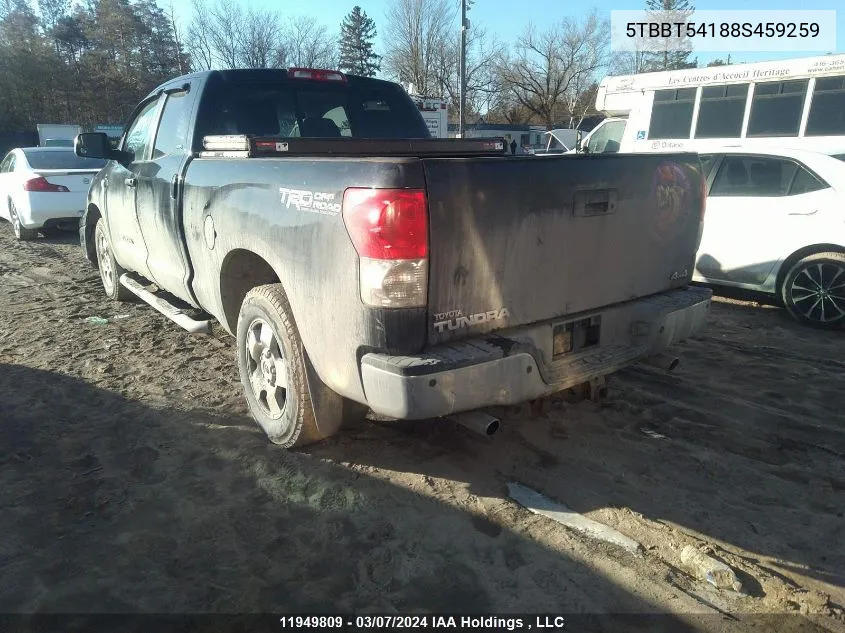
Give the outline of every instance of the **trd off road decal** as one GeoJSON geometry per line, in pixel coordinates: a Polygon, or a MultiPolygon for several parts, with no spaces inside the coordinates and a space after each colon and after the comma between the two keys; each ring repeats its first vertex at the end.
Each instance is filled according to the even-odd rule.
{"type": "Polygon", "coordinates": [[[461,310],[453,310],[448,312],[440,313],[434,315],[434,327],[438,334],[447,330],[452,331],[494,321],[506,321],[509,317],[509,312],[507,308],[503,307],[499,309],[465,316],[461,310]]]}
{"type": "Polygon", "coordinates": [[[681,165],[670,161],[665,161],[658,166],[653,177],[649,203],[656,211],[656,216],[652,231],[652,235],[659,243],[664,244],[670,242],[683,233],[692,215],[693,193],[692,186],[688,177],[681,165]]]}
{"type": "Polygon", "coordinates": [[[341,205],[335,201],[337,194],[333,193],[304,190],[299,190],[287,188],[279,188],[282,204],[288,208],[292,207],[299,211],[305,211],[328,215],[338,215],[341,211],[341,205]]]}

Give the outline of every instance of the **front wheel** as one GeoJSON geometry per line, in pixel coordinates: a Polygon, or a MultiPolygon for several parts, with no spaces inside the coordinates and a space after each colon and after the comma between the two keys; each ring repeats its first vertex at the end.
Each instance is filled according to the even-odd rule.
{"type": "Polygon", "coordinates": [[[298,447],[324,439],[317,427],[314,410],[306,380],[303,348],[286,298],[279,283],[253,288],[245,297],[239,315],[236,334],[238,367],[250,412],[271,441],[286,448],[298,447]]]}
{"type": "Polygon", "coordinates": [[[117,262],[113,253],[107,229],[102,219],[99,219],[95,229],[95,246],[100,276],[106,295],[116,301],[128,301],[133,294],[120,283],[119,277],[126,272],[117,262]]]}
{"type": "Polygon", "coordinates": [[[804,324],[821,329],[835,329],[845,325],[845,254],[830,252],[810,255],[797,262],[788,272],[781,287],[781,296],[784,306],[795,319],[804,324]]]}
{"type": "Polygon", "coordinates": [[[22,241],[29,241],[37,239],[38,231],[35,229],[29,229],[22,226],[22,225],[14,204],[11,202],[9,208],[14,234],[17,240],[22,241]]]}

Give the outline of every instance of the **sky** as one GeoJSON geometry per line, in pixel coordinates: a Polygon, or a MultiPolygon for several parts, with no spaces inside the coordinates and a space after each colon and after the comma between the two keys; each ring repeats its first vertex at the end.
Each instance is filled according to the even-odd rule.
{"type": "MultiPolygon", "coordinates": [[[[594,0],[591,4],[556,0],[528,0],[522,3],[515,3],[511,0],[476,0],[468,15],[473,24],[484,25],[488,31],[506,42],[513,42],[525,26],[532,22],[538,27],[568,17],[583,17],[593,6],[609,20],[611,10],[636,10],[644,8],[644,0],[594,0]]],[[[375,22],[378,31],[385,22],[385,12],[390,0],[309,0],[305,2],[280,2],[276,0],[236,0],[240,5],[276,9],[283,17],[310,14],[331,28],[338,29],[343,18],[357,2],[375,22]]],[[[734,0],[692,0],[697,9],[714,11],[740,8],[754,10],[793,10],[797,8],[808,10],[837,10],[837,47],[835,52],[845,52],[845,2],[841,0],[808,0],[797,6],[796,0],[746,0],[741,5],[734,0]]],[[[732,57],[731,61],[742,62],[761,61],[823,54],[816,52],[791,52],[782,53],[764,52],[759,53],[745,52],[732,57]]],[[[185,29],[191,18],[191,0],[172,0],[181,25],[185,29]]],[[[699,64],[703,65],[715,58],[724,58],[726,53],[698,53],[699,64]]],[[[459,16],[455,22],[456,38],[459,32],[459,16]]],[[[159,0],[161,6],[166,6],[171,0],[159,0]]],[[[381,50],[381,42],[377,40],[377,49],[381,50]]],[[[460,0],[452,0],[458,8],[460,0]]]]}

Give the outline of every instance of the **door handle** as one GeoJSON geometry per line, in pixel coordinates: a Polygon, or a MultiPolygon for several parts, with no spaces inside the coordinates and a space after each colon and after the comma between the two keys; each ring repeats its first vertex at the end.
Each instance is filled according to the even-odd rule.
{"type": "Polygon", "coordinates": [[[173,200],[177,199],[178,193],[179,178],[178,174],[174,174],[171,180],[171,188],[170,195],[173,200]]]}
{"type": "Polygon", "coordinates": [[[816,214],[818,210],[812,210],[814,211],[804,213],[800,212],[796,212],[790,213],[787,215],[794,216],[809,216],[814,215],[816,214]]]}
{"type": "Polygon", "coordinates": [[[133,177],[129,177],[131,178],[126,178],[124,182],[127,187],[133,188],[135,187],[137,183],[137,179],[133,177]]]}
{"type": "Polygon", "coordinates": [[[573,209],[573,215],[577,217],[589,217],[604,216],[616,213],[617,208],[618,194],[617,189],[585,189],[575,191],[573,209]]]}

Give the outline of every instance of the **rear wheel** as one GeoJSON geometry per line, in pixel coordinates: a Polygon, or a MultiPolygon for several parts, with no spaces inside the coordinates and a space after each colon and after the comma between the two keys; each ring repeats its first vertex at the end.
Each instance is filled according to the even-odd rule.
{"type": "Polygon", "coordinates": [[[36,239],[38,234],[38,231],[34,229],[29,229],[22,226],[14,204],[10,202],[10,212],[11,220],[15,237],[20,241],[28,241],[36,239]]]}
{"type": "Polygon", "coordinates": [[[304,351],[285,296],[279,283],[256,287],[245,296],[239,315],[236,335],[239,372],[251,414],[271,441],[286,448],[302,446],[325,438],[317,428],[313,406],[306,382],[304,351]]]}
{"type": "Polygon", "coordinates": [[[845,325],[845,254],[830,252],[807,256],[796,263],[789,271],[784,279],[781,290],[781,296],[784,306],[795,319],[804,324],[823,329],[835,329],[845,325]]]}
{"type": "Polygon", "coordinates": [[[97,222],[95,230],[95,246],[101,280],[106,294],[110,298],[116,301],[126,301],[133,296],[131,292],[119,283],[119,279],[126,271],[115,260],[106,227],[102,219],[97,222]]]}

